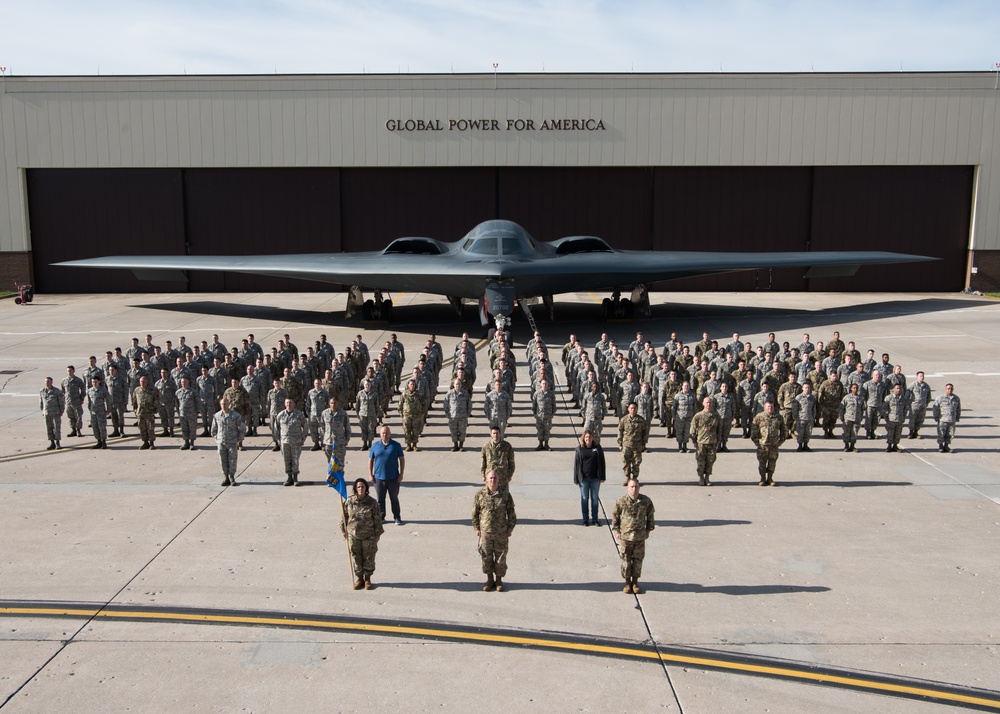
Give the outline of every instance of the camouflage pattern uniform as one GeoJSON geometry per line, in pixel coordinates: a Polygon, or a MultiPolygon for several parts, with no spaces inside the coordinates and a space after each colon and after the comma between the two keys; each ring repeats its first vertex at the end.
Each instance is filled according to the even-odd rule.
{"type": "Polygon", "coordinates": [[[261,405],[267,390],[262,385],[259,375],[256,372],[252,375],[248,374],[241,378],[240,383],[241,387],[246,391],[249,401],[249,420],[247,424],[249,434],[255,436],[257,427],[260,423],[261,417],[261,405]]]}
{"type": "Polygon", "coordinates": [[[450,431],[454,446],[453,451],[463,450],[467,432],[468,423],[471,407],[471,399],[468,390],[464,386],[458,389],[453,388],[446,393],[443,398],[443,409],[448,422],[450,431]]]}
{"type": "Polygon", "coordinates": [[[490,428],[499,427],[501,431],[501,436],[506,430],[507,424],[512,413],[512,405],[511,396],[501,389],[499,392],[492,389],[487,393],[484,403],[484,412],[490,428]]]}
{"type": "Polygon", "coordinates": [[[241,415],[232,408],[228,413],[220,409],[214,416],[210,434],[215,438],[221,466],[224,477],[223,485],[234,485],[237,470],[238,446],[246,433],[246,426],[241,415]]]}
{"type": "Polygon", "coordinates": [[[342,407],[334,410],[332,406],[322,413],[324,451],[329,462],[334,455],[342,468],[346,468],[346,450],[352,434],[349,416],[342,407]]]}
{"type": "Polygon", "coordinates": [[[140,436],[143,442],[143,448],[155,448],[155,418],[160,410],[160,394],[154,387],[148,386],[144,388],[140,386],[134,390],[132,399],[135,406],[134,410],[138,421],[140,436]]]}
{"type": "Polygon", "coordinates": [[[111,398],[103,380],[99,380],[97,387],[91,386],[87,391],[87,407],[90,414],[90,423],[96,442],[95,448],[105,448],[108,436],[107,422],[111,404],[111,398]]]}
{"type": "Polygon", "coordinates": [[[370,447],[375,436],[375,431],[380,415],[380,407],[379,396],[375,389],[370,386],[367,390],[363,388],[357,392],[355,399],[355,408],[359,421],[363,443],[362,449],[366,450],[370,447]]]}
{"type": "Polygon", "coordinates": [[[515,471],[515,453],[512,446],[506,441],[502,439],[497,445],[491,439],[482,447],[481,454],[482,461],[481,470],[482,477],[484,481],[488,472],[492,469],[496,471],[499,481],[500,490],[507,489],[515,471]]]}
{"type": "Polygon", "coordinates": [[[539,388],[532,397],[532,410],[535,420],[536,433],[539,443],[538,450],[548,447],[556,405],[555,394],[550,387],[546,392],[539,388]]]}
{"type": "Polygon", "coordinates": [[[505,577],[507,572],[506,560],[509,546],[509,536],[516,524],[516,513],[513,499],[506,487],[499,487],[496,492],[490,492],[487,486],[475,494],[472,515],[472,524],[475,531],[480,534],[478,550],[482,560],[483,572],[492,580],[494,576],[498,579],[505,577]]]}
{"type": "Polygon", "coordinates": [[[794,435],[796,422],[794,414],[795,407],[794,406],[796,398],[802,393],[802,386],[796,382],[786,382],[777,389],[776,404],[785,423],[786,429],[790,437],[794,435]]]}
{"type": "Polygon", "coordinates": [[[159,379],[154,386],[160,395],[159,414],[162,432],[160,436],[172,436],[176,403],[176,392],[177,386],[170,377],[159,379]]]}
{"type": "Polygon", "coordinates": [[[231,387],[225,390],[223,397],[229,400],[231,410],[239,413],[243,420],[246,434],[250,431],[250,420],[252,410],[248,393],[240,386],[235,387],[231,387]]]}
{"type": "Polygon", "coordinates": [[[803,390],[793,399],[793,416],[796,429],[792,432],[796,437],[799,449],[803,451],[808,450],[808,446],[817,415],[817,401],[812,393],[806,394],[803,390]]]}
{"type": "Polygon", "coordinates": [[[757,449],[758,468],[760,476],[760,485],[774,485],[773,476],[779,453],[779,447],[787,438],[787,432],[783,419],[777,414],[763,412],[754,417],[751,427],[751,438],[757,449]]]}
{"type": "Polygon", "coordinates": [[[739,384],[737,390],[737,399],[739,407],[739,422],[743,429],[743,438],[749,438],[749,427],[754,415],[755,399],[760,390],[760,383],[755,379],[748,379],[744,378],[739,384]]]}
{"type": "Polygon", "coordinates": [[[939,448],[945,451],[950,450],[950,443],[954,436],[956,424],[960,421],[961,409],[960,398],[954,394],[942,394],[935,401],[932,408],[933,417],[937,423],[938,440],[939,448]]]}
{"type": "Polygon", "coordinates": [[[344,510],[341,523],[341,532],[347,537],[355,574],[359,581],[370,583],[371,576],[375,569],[375,559],[378,541],[384,530],[380,511],[377,501],[370,495],[359,496],[355,494],[348,498],[344,505],[344,510]]]}
{"type": "Polygon", "coordinates": [[[717,454],[717,447],[721,438],[721,421],[718,415],[714,412],[701,411],[692,418],[690,429],[690,436],[696,447],[696,466],[700,485],[711,486],[710,479],[717,454]]]}
{"type": "Polygon", "coordinates": [[[120,371],[116,376],[107,375],[106,384],[111,398],[110,409],[113,431],[111,436],[125,436],[125,412],[129,397],[128,383],[120,371]]]}
{"type": "Polygon", "coordinates": [[[622,451],[623,469],[626,485],[629,478],[638,479],[644,448],[643,444],[648,440],[649,423],[637,414],[633,415],[627,414],[619,420],[617,442],[622,451]]]}
{"type": "Polygon", "coordinates": [[[875,439],[879,420],[882,415],[883,404],[887,394],[886,388],[888,383],[883,380],[876,381],[873,379],[865,383],[862,387],[861,393],[866,397],[866,435],[868,439],[875,439]]]}
{"type": "Polygon", "coordinates": [[[690,424],[696,411],[696,402],[694,393],[681,391],[676,394],[671,408],[674,422],[675,435],[678,445],[678,450],[686,453],[688,451],[687,442],[690,437],[690,424]]]}
{"type": "Polygon", "coordinates": [[[280,427],[281,450],[287,479],[284,486],[298,485],[299,465],[301,450],[306,438],[307,421],[303,412],[297,409],[290,412],[286,409],[277,416],[280,427]]]}
{"type": "Polygon", "coordinates": [[[79,376],[68,377],[62,381],[62,390],[64,394],[66,406],[65,412],[71,430],[69,436],[82,436],[83,416],[83,408],[87,387],[79,376]]]}
{"type": "Polygon", "coordinates": [[[49,388],[42,388],[39,393],[39,407],[46,425],[47,436],[50,442],[50,450],[61,441],[61,418],[65,410],[65,397],[63,391],[57,387],[53,386],[49,388]]]}
{"type": "Polygon", "coordinates": [[[580,413],[583,419],[583,431],[589,430],[593,433],[595,441],[600,442],[601,433],[603,426],[603,420],[606,414],[606,401],[604,396],[599,390],[596,392],[590,392],[583,397],[580,408],[580,413]]]}
{"type": "Polygon", "coordinates": [[[323,439],[323,428],[322,415],[330,407],[330,400],[328,392],[324,389],[314,389],[309,391],[306,403],[308,407],[308,432],[313,444],[312,451],[317,451],[322,448],[321,443],[323,439]]]}
{"type": "Polygon", "coordinates": [[[196,384],[197,384],[199,396],[199,410],[202,416],[202,425],[203,431],[202,435],[206,436],[210,434],[211,424],[215,409],[217,389],[217,382],[215,378],[210,375],[203,375],[197,378],[196,384]]]}
{"type": "Polygon", "coordinates": [[[931,387],[925,382],[914,381],[909,387],[908,392],[911,405],[909,423],[909,438],[913,439],[918,437],[919,430],[924,424],[927,409],[931,396],[931,387]]]}
{"type": "Polygon", "coordinates": [[[904,390],[899,394],[891,393],[885,397],[880,411],[886,422],[887,438],[887,451],[898,451],[898,446],[902,433],[903,426],[909,415],[909,408],[908,393],[904,390]]]}
{"type": "Polygon", "coordinates": [[[287,392],[284,388],[280,387],[276,389],[272,388],[268,393],[268,406],[270,418],[269,422],[271,431],[272,439],[274,445],[272,449],[274,452],[280,450],[280,428],[277,422],[277,418],[280,413],[285,407],[285,401],[288,397],[287,392]]]}
{"type": "Polygon", "coordinates": [[[194,449],[194,442],[198,434],[198,411],[201,400],[197,390],[190,387],[186,388],[182,387],[176,391],[178,413],[181,435],[184,441],[183,450],[194,449]]]}
{"type": "Polygon", "coordinates": [[[621,536],[621,573],[627,585],[637,582],[642,574],[642,565],[645,553],[645,543],[655,526],[655,516],[653,503],[647,496],[640,494],[634,499],[627,493],[616,501],[612,514],[612,531],[621,536]]]}
{"type": "Polygon", "coordinates": [[[829,378],[823,381],[816,393],[820,417],[822,421],[822,425],[826,438],[833,438],[833,430],[839,415],[840,405],[845,394],[844,384],[837,379],[829,378]]]}
{"type": "Polygon", "coordinates": [[[734,419],[736,418],[738,411],[737,403],[732,391],[728,391],[725,393],[716,393],[713,397],[714,410],[718,416],[720,421],[719,451],[728,451],[727,445],[733,425],[734,419]]]}
{"type": "Polygon", "coordinates": [[[410,390],[408,385],[399,398],[398,407],[402,422],[404,433],[404,439],[407,452],[416,450],[426,412],[424,397],[418,389],[410,390]]]}
{"type": "Polygon", "coordinates": [[[840,417],[843,423],[843,439],[846,451],[855,451],[858,432],[866,417],[866,407],[865,398],[860,391],[856,394],[847,393],[842,400],[840,410],[840,417]]]}

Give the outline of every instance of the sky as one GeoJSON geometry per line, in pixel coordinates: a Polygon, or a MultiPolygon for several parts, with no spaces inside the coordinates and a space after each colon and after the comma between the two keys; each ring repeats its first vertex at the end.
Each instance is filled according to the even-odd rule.
{"type": "Polygon", "coordinates": [[[992,70],[1000,59],[1000,4],[997,0],[891,1],[696,0],[532,0],[155,0],[0,0],[0,65],[8,75],[123,75],[240,74],[471,73],[496,72],[819,72],[992,70]]]}

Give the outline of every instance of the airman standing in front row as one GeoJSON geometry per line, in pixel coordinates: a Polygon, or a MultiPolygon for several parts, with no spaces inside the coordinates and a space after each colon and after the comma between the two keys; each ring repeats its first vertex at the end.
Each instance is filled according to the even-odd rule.
{"type": "Polygon", "coordinates": [[[649,423],[637,414],[637,405],[632,401],[628,406],[627,414],[620,419],[618,430],[618,438],[617,442],[621,450],[625,480],[623,485],[627,485],[629,478],[638,478],[645,444],[648,438],[649,423]]]}
{"type": "Polygon", "coordinates": [[[486,485],[475,495],[472,516],[472,524],[479,542],[478,550],[482,560],[482,570],[488,576],[482,590],[503,592],[504,588],[503,579],[507,572],[507,555],[509,547],[509,539],[516,524],[516,515],[514,501],[508,490],[501,486],[500,478],[495,470],[490,470],[486,475],[486,485]]]}
{"type": "Polygon", "coordinates": [[[39,404],[46,426],[47,436],[49,440],[48,450],[53,450],[61,448],[61,419],[65,409],[65,396],[61,389],[54,386],[52,377],[45,377],[44,387],[39,394],[39,404]]]}
{"type": "Polygon", "coordinates": [[[623,592],[638,594],[642,593],[639,583],[645,551],[645,543],[655,526],[654,506],[649,498],[639,493],[639,483],[635,478],[627,480],[628,493],[616,501],[612,514],[612,530],[621,547],[621,570],[625,583],[623,592]]]}
{"type": "Polygon", "coordinates": [[[765,402],[764,411],[755,417],[751,425],[751,438],[757,449],[757,455],[759,467],[760,486],[774,486],[773,477],[780,446],[787,438],[787,431],[783,419],[775,413],[773,402],[765,402]]]}
{"type": "Polygon", "coordinates": [[[721,423],[718,415],[714,410],[714,403],[712,397],[707,396],[702,400],[703,410],[694,416],[691,422],[690,435],[692,441],[696,447],[696,464],[700,486],[711,486],[710,478],[716,458],[716,452],[721,434],[721,423]]]}

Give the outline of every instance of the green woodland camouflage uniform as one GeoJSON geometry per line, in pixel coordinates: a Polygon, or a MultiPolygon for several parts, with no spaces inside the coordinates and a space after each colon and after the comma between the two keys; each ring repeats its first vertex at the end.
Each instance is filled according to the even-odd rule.
{"type": "Polygon", "coordinates": [[[141,437],[144,447],[153,448],[155,440],[155,418],[159,411],[160,403],[160,394],[154,387],[149,386],[145,387],[140,386],[135,389],[132,399],[141,437]]]}
{"type": "Polygon", "coordinates": [[[779,447],[787,438],[787,430],[781,416],[775,413],[763,412],[754,417],[751,427],[751,439],[757,447],[757,454],[760,478],[760,485],[773,485],[773,476],[779,453],[779,447]]]}
{"type": "Polygon", "coordinates": [[[513,477],[515,469],[515,456],[513,448],[507,441],[502,440],[496,445],[491,439],[481,448],[482,464],[481,471],[484,482],[490,470],[496,470],[499,481],[500,490],[506,489],[513,477]]]}
{"type": "Polygon", "coordinates": [[[618,428],[618,444],[622,451],[623,469],[626,484],[629,478],[638,478],[641,464],[644,445],[648,439],[649,423],[638,414],[632,415],[627,414],[621,418],[618,428]]]}
{"type": "Polygon", "coordinates": [[[721,420],[715,412],[708,412],[702,411],[695,415],[691,422],[690,435],[696,446],[696,456],[697,473],[700,485],[709,486],[721,434],[721,420]]]}

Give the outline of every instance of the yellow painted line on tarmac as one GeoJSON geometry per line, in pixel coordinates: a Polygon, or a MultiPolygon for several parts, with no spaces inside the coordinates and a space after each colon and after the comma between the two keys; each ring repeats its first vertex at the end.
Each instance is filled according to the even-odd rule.
{"type": "Polygon", "coordinates": [[[136,620],[245,625],[268,625],[338,631],[355,631],[377,634],[406,635],[464,642],[526,646],[536,648],[625,657],[749,674],[757,674],[818,684],[830,684],[863,691],[967,705],[1000,711],[1000,698],[963,693],[935,687],[892,682],[856,675],[819,672],[702,656],[688,655],[645,649],[535,637],[412,626],[359,622],[273,617],[258,615],[236,615],[140,610],[0,606],[0,615],[101,618],[108,620],[136,620]]]}
{"type": "Polygon", "coordinates": [[[601,304],[603,301],[603,299],[599,297],[594,293],[592,291],[588,291],[588,293],[591,297],[595,303],[601,304]]]}
{"type": "MultiPolygon", "coordinates": [[[[12,462],[25,459],[46,456],[50,456],[80,450],[92,450],[93,444],[92,440],[78,445],[64,446],[59,449],[49,450],[45,449],[37,451],[20,454],[4,456],[0,456],[0,463],[12,462]]],[[[120,443],[139,439],[138,434],[133,436],[119,437],[109,439],[109,443],[120,443]]]]}

